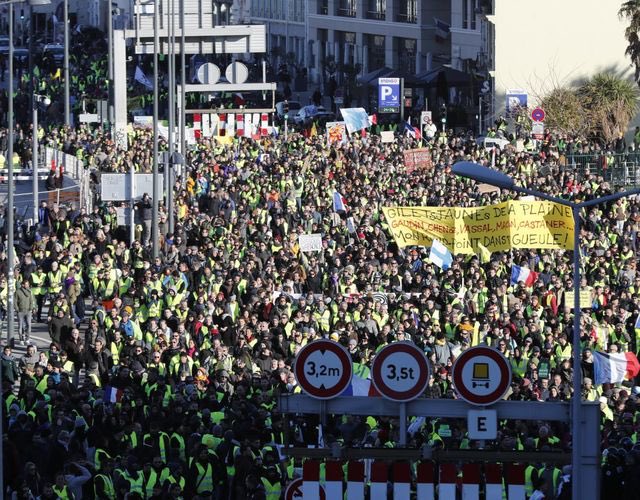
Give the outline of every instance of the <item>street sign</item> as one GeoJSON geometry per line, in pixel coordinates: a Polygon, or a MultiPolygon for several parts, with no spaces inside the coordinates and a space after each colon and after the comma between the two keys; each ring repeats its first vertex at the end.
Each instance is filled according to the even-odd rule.
{"type": "MultiPolygon", "coordinates": [[[[302,478],[297,478],[292,481],[288,485],[284,496],[285,500],[302,500],[304,497],[304,488],[303,484],[304,482],[302,478]]],[[[319,495],[320,500],[326,500],[326,494],[323,485],[319,484],[319,490],[320,494],[319,495]]]]}
{"type": "Polygon", "coordinates": [[[513,89],[509,90],[506,90],[506,108],[505,110],[507,115],[511,115],[519,108],[526,108],[528,103],[528,95],[526,91],[518,89],[513,89]]]}
{"type": "MultiPolygon", "coordinates": [[[[130,192],[131,174],[102,174],[100,178],[101,198],[104,201],[124,201],[130,199],[130,192]]],[[[134,198],[139,199],[145,192],[152,196],[153,190],[153,174],[135,174],[134,194],[134,198]]],[[[164,186],[163,177],[159,175],[159,192],[163,193],[164,186]]]]}
{"type": "Polygon", "coordinates": [[[421,124],[423,125],[427,125],[431,120],[432,122],[432,112],[430,111],[424,111],[422,112],[421,113],[421,124]]]}
{"type": "Polygon", "coordinates": [[[532,122],[532,130],[531,128],[532,137],[537,140],[542,140],[544,137],[544,123],[542,122],[532,122]]]}
{"type": "Polygon", "coordinates": [[[399,112],[401,103],[400,98],[400,78],[379,78],[378,81],[379,88],[378,89],[378,111],[381,113],[394,113],[399,112]]]}
{"type": "Polygon", "coordinates": [[[467,419],[468,421],[468,438],[476,440],[492,440],[497,438],[497,414],[496,410],[483,410],[469,410],[467,419]]]}
{"type": "Polygon", "coordinates": [[[371,370],[373,384],[382,396],[393,401],[402,402],[410,401],[422,395],[427,386],[429,375],[429,366],[424,352],[413,344],[406,342],[398,342],[386,346],[377,353],[373,361],[371,370]]]}
{"type": "Polygon", "coordinates": [[[294,372],[297,381],[303,391],[310,396],[317,399],[330,399],[340,395],[350,384],[353,370],[351,357],[346,349],[336,342],[322,339],[310,343],[302,348],[295,359],[294,372]]]}
{"type": "Polygon", "coordinates": [[[534,108],[531,114],[531,117],[534,122],[543,122],[545,118],[545,113],[543,109],[539,107],[535,107],[537,108],[534,108]]]}
{"type": "Polygon", "coordinates": [[[454,388],[459,396],[470,404],[479,405],[490,405],[500,400],[511,384],[511,365],[503,355],[493,348],[478,346],[464,351],[456,360],[453,366],[453,380],[454,388]]]}

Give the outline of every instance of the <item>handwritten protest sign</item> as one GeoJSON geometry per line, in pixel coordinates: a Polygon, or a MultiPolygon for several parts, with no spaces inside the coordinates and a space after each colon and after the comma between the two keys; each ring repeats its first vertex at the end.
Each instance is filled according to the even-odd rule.
{"type": "Polygon", "coordinates": [[[322,250],[322,235],[314,233],[315,234],[300,234],[298,242],[301,252],[316,252],[322,250]]]}
{"type": "Polygon", "coordinates": [[[430,246],[434,238],[439,240],[454,253],[468,254],[479,253],[480,245],[493,252],[515,248],[558,249],[573,249],[573,233],[574,225],[571,209],[555,203],[544,201],[524,201],[518,200],[477,208],[437,207],[408,207],[382,208],[396,243],[401,247],[412,246],[430,246]]]}
{"type": "Polygon", "coordinates": [[[419,148],[410,150],[404,151],[404,161],[407,172],[411,172],[417,169],[432,168],[433,164],[430,148],[419,148]]]}

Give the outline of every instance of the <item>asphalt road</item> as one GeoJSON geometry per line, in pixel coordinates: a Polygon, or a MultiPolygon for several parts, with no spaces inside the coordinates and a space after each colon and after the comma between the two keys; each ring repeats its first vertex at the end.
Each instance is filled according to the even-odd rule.
{"type": "MultiPolygon", "coordinates": [[[[31,218],[33,213],[33,193],[32,180],[20,180],[15,181],[14,202],[16,217],[18,220],[31,218]]],[[[78,193],[74,195],[77,199],[79,195],[79,186],[76,181],[68,177],[63,177],[63,189],[60,190],[60,199],[62,204],[71,193],[78,193]]],[[[47,201],[50,206],[58,200],[58,194],[57,190],[51,191],[46,190],[46,180],[39,180],[38,198],[40,202],[47,201]]],[[[0,205],[4,208],[7,199],[9,184],[3,181],[0,185],[0,205]]]]}

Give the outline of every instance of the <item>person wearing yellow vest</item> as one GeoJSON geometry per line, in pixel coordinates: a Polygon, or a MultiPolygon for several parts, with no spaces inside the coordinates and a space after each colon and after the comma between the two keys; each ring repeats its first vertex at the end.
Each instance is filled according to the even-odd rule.
{"type": "Polygon", "coordinates": [[[267,468],[264,475],[261,477],[261,481],[265,489],[266,496],[266,500],[279,500],[282,493],[283,487],[281,479],[281,475],[277,468],[273,466],[267,468]]]}
{"type": "Polygon", "coordinates": [[[145,454],[153,456],[159,456],[164,463],[166,463],[168,459],[168,453],[170,449],[170,438],[167,433],[160,431],[160,423],[157,421],[153,421],[150,425],[150,432],[144,435],[142,439],[142,449],[145,454]]]}
{"type": "Polygon", "coordinates": [[[94,498],[97,500],[116,500],[116,491],[114,485],[112,476],[113,462],[111,458],[107,458],[102,461],[100,471],[94,478],[94,498]]]}
{"type": "Polygon", "coordinates": [[[215,453],[208,450],[207,446],[200,444],[189,469],[187,476],[187,493],[207,496],[208,493],[217,499],[216,492],[221,491],[228,481],[226,469],[215,453]]]}
{"type": "Polygon", "coordinates": [[[65,473],[59,472],[55,477],[55,485],[52,487],[59,499],[64,500],[70,499],[71,500],[82,497],[82,488],[84,484],[90,480],[92,476],[90,471],[78,462],[71,462],[65,466],[65,473]]]}

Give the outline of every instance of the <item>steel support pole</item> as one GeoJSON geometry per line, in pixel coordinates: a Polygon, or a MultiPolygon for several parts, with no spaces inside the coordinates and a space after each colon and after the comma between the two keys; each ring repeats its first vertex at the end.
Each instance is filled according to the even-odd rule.
{"type": "Polygon", "coordinates": [[[154,46],[153,63],[154,69],[153,82],[154,86],[153,121],[153,185],[152,208],[152,255],[154,259],[159,256],[159,219],[158,215],[159,205],[159,180],[158,157],[159,150],[158,143],[159,138],[158,121],[159,119],[158,114],[159,110],[158,107],[159,93],[158,89],[159,83],[158,59],[159,43],[159,4],[158,0],[154,0],[154,46]]]}
{"type": "Polygon", "coordinates": [[[9,71],[8,88],[8,155],[7,162],[8,166],[7,173],[8,191],[6,208],[7,212],[6,222],[7,226],[7,271],[8,275],[7,279],[8,283],[7,306],[7,342],[10,343],[14,335],[14,291],[15,287],[14,274],[15,259],[14,252],[14,167],[13,163],[14,129],[14,103],[13,92],[14,64],[13,66],[14,52],[13,37],[14,9],[13,4],[9,4],[9,49],[8,53],[9,61],[8,67],[9,71]]]}
{"type": "Polygon", "coordinates": [[[38,223],[38,199],[39,195],[38,190],[38,117],[38,97],[34,94],[32,94],[32,113],[33,117],[32,120],[33,124],[32,145],[32,158],[33,178],[32,182],[33,198],[33,224],[37,229],[38,223]]]}
{"type": "Polygon", "coordinates": [[[180,46],[181,68],[180,82],[181,87],[180,91],[181,95],[180,124],[180,152],[186,160],[186,115],[185,111],[186,107],[186,93],[185,89],[186,81],[186,67],[185,44],[185,28],[184,5],[184,0],[180,0],[180,19],[181,37],[180,46]]]}
{"type": "Polygon", "coordinates": [[[108,32],[108,114],[109,126],[113,127],[115,119],[114,108],[114,104],[113,81],[114,77],[113,66],[113,11],[112,0],[107,0],[108,4],[108,24],[107,28],[108,32]]]}
{"type": "Polygon", "coordinates": [[[64,122],[66,126],[71,126],[70,113],[70,92],[69,69],[69,25],[68,0],[64,0],[64,61],[63,65],[64,79],[64,122]]]}
{"type": "Polygon", "coordinates": [[[407,443],[407,402],[403,402],[399,404],[399,441],[398,443],[400,447],[405,447],[407,443]]]}
{"type": "Polygon", "coordinates": [[[581,412],[581,389],[582,385],[581,364],[581,323],[580,290],[581,275],[580,266],[580,213],[581,207],[573,204],[572,211],[574,222],[573,277],[574,301],[573,342],[573,377],[572,420],[572,500],[581,500],[581,483],[583,479],[581,473],[581,465],[582,459],[581,450],[583,431],[581,412]]]}
{"type": "Polygon", "coordinates": [[[168,135],[169,147],[169,161],[165,163],[167,184],[165,184],[166,200],[166,206],[168,218],[168,232],[172,234],[174,229],[173,206],[173,189],[172,176],[174,151],[175,107],[175,0],[170,0],[169,39],[168,49],[169,55],[168,61],[169,79],[168,107],[169,111],[168,121],[169,127],[168,135]]]}

